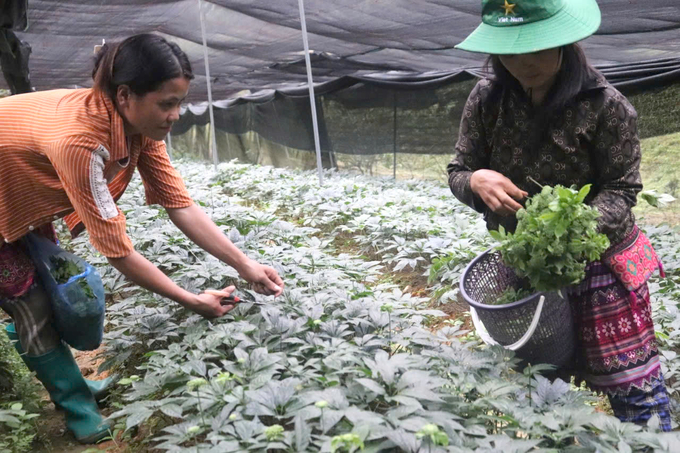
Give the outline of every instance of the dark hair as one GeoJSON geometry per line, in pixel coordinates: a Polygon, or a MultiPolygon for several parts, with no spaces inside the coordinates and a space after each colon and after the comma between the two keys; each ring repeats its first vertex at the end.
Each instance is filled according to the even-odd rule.
{"type": "Polygon", "coordinates": [[[121,42],[103,45],[96,55],[92,74],[95,89],[107,95],[114,101],[119,86],[127,85],[134,94],[142,96],[159,88],[163,82],[182,76],[190,80],[194,78],[188,57],[177,44],[169,42],[160,36],[148,33],[135,35],[127,38],[121,42]]]}
{"type": "MultiPolygon", "coordinates": [[[[558,113],[572,100],[577,96],[582,89],[586,81],[596,77],[603,77],[596,69],[589,64],[583,50],[579,44],[574,43],[561,47],[562,53],[562,64],[557,74],[555,82],[547,94],[543,105],[538,108],[538,113],[545,117],[550,117],[558,113]]],[[[498,55],[491,55],[487,60],[485,68],[487,72],[491,72],[492,80],[501,87],[523,90],[520,84],[503,65],[498,55]]]]}

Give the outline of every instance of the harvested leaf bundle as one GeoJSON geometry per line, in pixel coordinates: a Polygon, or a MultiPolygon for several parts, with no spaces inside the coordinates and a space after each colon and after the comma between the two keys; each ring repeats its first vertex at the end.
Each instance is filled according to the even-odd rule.
{"type": "MultiPolygon", "coordinates": [[[[57,284],[61,285],[67,283],[71,278],[82,274],[85,270],[75,262],[59,256],[51,256],[50,261],[53,266],[50,270],[57,284]]],[[[91,299],[95,297],[94,293],[88,283],[86,279],[79,279],[77,283],[78,285],[86,296],[91,299]]]]}
{"type": "Polygon", "coordinates": [[[514,234],[507,232],[501,227],[496,231],[490,231],[493,238],[500,242],[499,250],[505,264],[516,272],[518,276],[527,278],[531,287],[537,291],[558,291],[568,286],[581,282],[585,276],[585,268],[588,263],[599,259],[601,254],[610,246],[608,238],[597,231],[597,219],[600,214],[596,209],[585,204],[584,201],[590,190],[590,185],[585,186],[579,191],[558,185],[554,187],[544,186],[542,191],[528,200],[526,208],[517,212],[518,224],[514,234]]]}

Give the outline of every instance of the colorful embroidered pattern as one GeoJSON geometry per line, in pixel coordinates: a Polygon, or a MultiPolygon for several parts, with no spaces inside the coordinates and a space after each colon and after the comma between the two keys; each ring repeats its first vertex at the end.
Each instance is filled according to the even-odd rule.
{"type": "Polygon", "coordinates": [[[653,379],[658,379],[660,372],[660,365],[657,345],[652,318],[649,292],[646,282],[631,293],[610,270],[606,264],[595,262],[588,265],[586,272],[586,280],[571,292],[571,302],[579,337],[581,356],[580,373],[592,389],[611,395],[624,395],[633,389],[650,390],[653,379]]]}
{"type": "Polygon", "coordinates": [[[661,268],[660,262],[647,237],[636,226],[632,233],[619,246],[613,247],[606,253],[602,260],[606,263],[628,291],[634,291],[642,286],[656,270],[661,268]]]}
{"type": "Polygon", "coordinates": [[[0,248],[0,299],[20,297],[25,294],[34,282],[35,272],[35,268],[33,264],[18,244],[3,244],[0,248]]]}
{"type": "MultiPolygon", "coordinates": [[[[4,299],[10,299],[19,297],[25,294],[29,289],[35,280],[35,267],[23,247],[20,241],[13,243],[3,243],[0,247],[0,302],[4,299]]],[[[56,233],[52,224],[50,223],[36,229],[35,233],[45,236],[56,243],[57,241],[56,233]]]]}

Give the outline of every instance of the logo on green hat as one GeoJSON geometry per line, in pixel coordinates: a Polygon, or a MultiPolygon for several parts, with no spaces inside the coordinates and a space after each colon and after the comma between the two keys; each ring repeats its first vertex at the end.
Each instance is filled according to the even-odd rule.
{"type": "Polygon", "coordinates": [[[505,0],[505,4],[500,7],[505,10],[505,15],[507,16],[510,14],[515,14],[514,11],[516,4],[511,4],[506,0],[505,0]]]}
{"type": "Polygon", "coordinates": [[[517,5],[516,3],[514,4],[509,3],[508,0],[504,0],[504,4],[500,6],[500,9],[504,10],[504,16],[497,16],[498,23],[504,24],[505,23],[524,23],[524,17],[516,17],[516,13],[515,13],[514,9],[517,5]]]}
{"type": "Polygon", "coordinates": [[[498,26],[518,25],[519,24],[537,22],[548,18],[554,15],[560,11],[564,5],[565,0],[517,0],[512,3],[508,0],[483,0],[482,10],[483,22],[489,25],[498,26]]]}

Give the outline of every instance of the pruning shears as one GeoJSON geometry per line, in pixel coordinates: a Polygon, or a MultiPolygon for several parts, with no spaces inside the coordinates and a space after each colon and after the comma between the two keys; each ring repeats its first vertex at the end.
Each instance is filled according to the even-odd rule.
{"type": "Polygon", "coordinates": [[[242,300],[238,297],[230,294],[223,291],[213,290],[207,289],[209,290],[205,290],[205,293],[220,297],[221,297],[220,304],[223,305],[233,305],[240,302],[242,300]]]}

